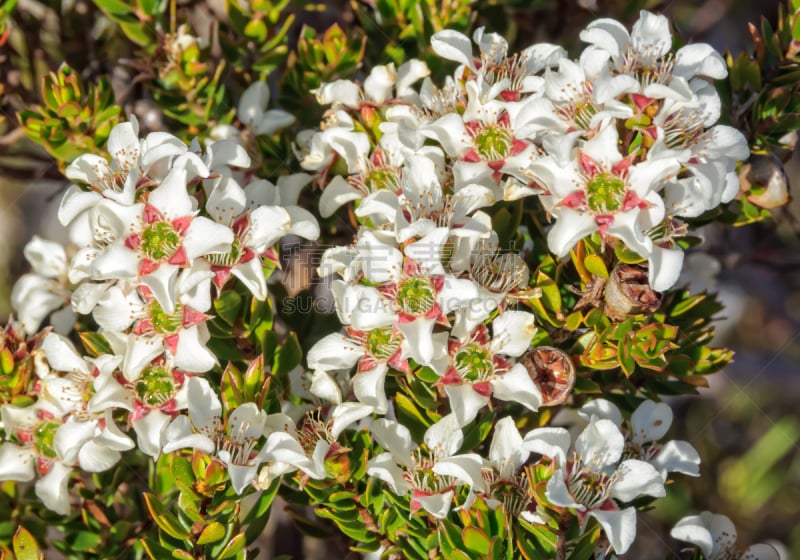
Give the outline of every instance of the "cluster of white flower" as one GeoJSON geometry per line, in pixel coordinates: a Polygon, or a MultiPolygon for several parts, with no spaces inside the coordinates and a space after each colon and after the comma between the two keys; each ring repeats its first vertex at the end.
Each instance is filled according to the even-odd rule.
{"type": "MultiPolygon", "coordinates": [[[[258,465],[272,460],[306,469],[311,466],[292,433],[292,421],[281,415],[268,416],[252,404],[241,406],[222,419],[220,403],[202,376],[219,362],[207,345],[214,293],[220,293],[233,275],[260,301],[268,297],[264,265],[277,262],[276,242],[289,233],[316,240],[320,230],[314,216],[297,206],[298,194],[312,180],[308,174],[282,175],[275,184],[251,177],[249,155],[235,139],[215,142],[203,153],[196,142],[188,146],[171,134],[155,132],[140,140],[136,119],[113,127],[107,145],[111,160],[92,154],[81,155],[65,171],[75,184],[64,194],[57,217],[68,229],[73,246],[70,259],[61,245],[36,238],[24,250],[34,272],[22,277],[13,291],[13,303],[27,333],[35,333],[48,313],[60,309],[50,320],[63,334],[72,330],[76,315],[91,316],[112,352],[93,359],[80,357],[68,339],[54,333],[45,336],[33,391],[34,403],[28,407],[1,406],[7,440],[0,449],[0,480],[32,480],[35,465],[42,476],[36,489],[46,506],[65,514],[69,509],[67,478],[73,465],[90,472],[111,468],[134,443],[116,425],[123,419],[134,429],[139,450],[153,457],[182,447],[196,447],[218,457],[228,468],[238,493],[255,478],[258,465]],[[262,437],[268,439],[259,453],[252,453],[262,437]]],[[[264,128],[259,106],[248,112],[246,103],[239,109],[252,118],[243,124],[264,128]]],[[[246,95],[249,104],[261,105],[264,83],[246,95]]]]}
{"type": "Polygon", "coordinates": [[[534,314],[514,307],[528,289],[529,269],[520,255],[501,250],[490,216],[482,210],[498,202],[533,197],[555,222],[546,235],[550,251],[562,258],[582,239],[597,232],[603,242],[621,243],[647,261],[651,288],[662,292],[677,282],[684,254],[675,241],[688,230],[681,218],[693,218],[732,199],[739,191],[734,166],[749,153],[743,134],[719,124],[720,102],[711,80],[727,75],[723,58],[708,45],[689,45],[673,54],[670,27],[665,17],[643,12],[631,33],[614,20],[597,20],[580,34],[589,45],[577,60],[568,59],[562,48],[542,43],[510,56],[505,39],[479,29],[472,41],[456,31],[436,33],[431,44],[438,56],[459,63],[454,75],[436,88],[423,61],[375,67],[362,84],[341,80],[319,87],[318,102],[331,106],[320,130],[299,135],[297,152],[303,166],[316,174],[321,187],[320,214],[328,218],[350,202],[358,229],[353,245],[327,249],[319,268],[321,277],[330,277],[337,312],[346,332],[326,336],[309,350],[310,392],[335,405],[331,416],[334,436],[363,417],[374,440],[386,451],[370,459],[368,473],[383,480],[400,496],[412,492],[411,507],[441,518],[452,508],[457,486],[469,485],[469,501],[477,494],[533,522],[542,521],[529,490],[530,457],[551,470],[545,499],[554,507],[574,510],[580,519],[596,518],[616,553],[626,552],[637,534],[635,508],[623,505],[640,496],[663,497],[668,471],[698,476],[699,456],[688,442],[658,443],[673,420],[668,406],[645,400],[626,426],[617,407],[604,400],[593,401],[581,411],[590,424],[574,441],[563,428],[539,428],[521,436],[510,416],[497,421],[488,459],[474,453],[459,454],[463,431],[494,400],[516,402],[533,411],[550,404],[552,388],[531,363],[531,344],[537,329],[534,314]],[[450,412],[428,429],[422,442],[415,442],[408,428],[398,423],[384,387],[388,372],[411,373],[446,395],[450,412]]]}
{"type": "MultiPolygon", "coordinates": [[[[595,20],[580,35],[589,45],[576,61],[555,45],[539,44],[511,56],[504,38],[480,29],[470,38],[448,30],[433,36],[432,50],[459,67],[437,88],[420,60],[374,67],[362,84],[341,80],[319,87],[318,102],[330,106],[321,130],[299,133],[295,150],[306,172],[283,176],[275,184],[253,177],[250,158],[235,127],[217,127],[206,150],[160,131],[140,139],[136,120],[116,125],[107,142],[111,160],[90,153],[77,158],[66,171],[73,184],[62,199],[58,220],[69,229],[74,250],[36,238],[25,249],[34,271],[20,279],[11,298],[26,331],[33,335],[47,315],[59,333],[48,333],[37,351],[31,404],[0,406],[5,441],[0,446],[0,480],[32,481],[45,506],[65,515],[70,509],[68,482],[73,467],[94,473],[111,468],[133,447],[152,457],[186,448],[198,449],[224,463],[237,494],[253,483],[262,490],[283,474],[300,471],[308,478],[325,478],[326,460],[346,450],[336,442],[345,429],[360,421],[383,452],[370,457],[365,471],[399,495],[411,494],[409,507],[442,519],[455,506],[468,510],[477,497],[531,523],[553,523],[552,512],[574,513],[583,527],[593,517],[615,553],[626,553],[636,536],[636,498],[665,496],[668,473],[699,476],[699,457],[688,441],[661,442],[673,421],[669,406],[645,400],[627,422],[610,400],[591,400],[578,413],[588,423],[577,435],[558,427],[538,427],[521,434],[510,411],[563,404],[576,376],[570,357],[555,347],[534,347],[538,317],[516,304],[531,297],[530,271],[523,257],[504,248],[486,209],[500,202],[526,200],[554,221],[546,236],[550,251],[562,259],[586,236],[597,234],[604,244],[625,246],[646,261],[650,287],[664,292],[677,282],[684,256],[676,241],[688,231],[684,219],[702,215],[738,194],[735,164],[749,154],[744,136],[719,124],[720,101],[711,81],[726,75],[724,60],[709,45],[689,45],[671,54],[672,37],[665,17],[643,12],[631,33],[614,20],[595,20]],[[265,261],[277,262],[276,243],[288,233],[315,240],[321,231],[313,215],[297,205],[300,191],[314,180],[321,186],[320,215],[328,219],[350,202],[357,231],[353,244],[326,250],[318,273],[329,281],[343,331],[321,338],[305,356],[310,373],[292,371],[292,392],[299,400],[331,402],[328,411],[285,401],[281,413],[269,414],[250,401],[226,412],[204,374],[220,364],[208,345],[214,298],[234,275],[258,301],[268,298],[265,261]],[[386,386],[389,375],[420,380],[443,404],[419,443],[399,421],[386,386]],[[110,353],[84,359],[65,336],[79,317],[96,323],[110,353]],[[489,410],[498,418],[486,457],[462,448],[466,430],[489,410]],[[547,487],[534,496],[532,474],[547,487]]],[[[680,521],[672,535],[700,546],[707,558],[732,558],[734,544],[716,536],[731,533],[725,520],[705,514],[680,521]]],[[[271,134],[294,122],[288,113],[266,110],[270,91],[261,81],[246,90],[239,106],[239,122],[254,135],[271,134]]],[[[774,548],[762,545],[747,550],[752,557],[775,560],[774,548]]]]}

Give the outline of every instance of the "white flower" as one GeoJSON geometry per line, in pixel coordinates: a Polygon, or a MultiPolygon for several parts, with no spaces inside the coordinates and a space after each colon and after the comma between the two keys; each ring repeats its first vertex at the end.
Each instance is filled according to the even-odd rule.
{"type": "Polygon", "coordinates": [[[46,359],[47,367],[41,366],[36,370],[41,383],[39,405],[60,416],[72,413],[93,416],[112,408],[130,409],[130,399],[124,388],[114,378],[117,367],[121,361],[121,357],[106,355],[85,359],[79,355],[70,341],[61,335],[49,332],[42,344],[42,350],[46,359]]]}
{"type": "MultiPolygon", "coordinates": [[[[313,215],[307,210],[299,206],[298,200],[301,192],[312,180],[312,176],[305,173],[295,173],[280,176],[274,184],[269,181],[261,179],[252,181],[244,187],[246,198],[246,208],[252,212],[261,207],[280,207],[289,215],[290,223],[287,232],[309,240],[316,240],[320,234],[319,225],[313,215]]],[[[258,239],[264,246],[269,242],[267,224],[262,222],[258,224],[258,235],[253,240],[258,239]]],[[[263,220],[268,214],[259,216],[258,220],[263,220]]]]}
{"type": "Polygon", "coordinates": [[[544,205],[557,219],[547,238],[549,249],[562,258],[581,239],[598,230],[602,236],[608,235],[621,239],[632,250],[645,257],[649,256],[653,246],[652,240],[644,234],[650,224],[658,224],[664,215],[664,203],[657,191],[662,187],[662,181],[679,170],[679,164],[675,160],[664,159],[633,164],[633,156],[623,157],[617,148],[618,134],[614,123],[609,123],[581,147],[575,150],[569,161],[561,162],[552,156],[540,159],[532,164],[530,172],[549,193],[540,197],[544,205]]]}
{"type": "Polygon", "coordinates": [[[633,110],[626,104],[618,100],[619,96],[637,88],[639,83],[629,75],[611,76],[604,74],[593,80],[588,78],[583,67],[583,60],[578,63],[563,57],[559,62],[558,71],[549,70],[545,73],[544,84],[547,97],[554,105],[554,112],[562,122],[552,127],[554,132],[560,128],[568,132],[576,130],[596,130],[601,124],[609,119],[625,119],[633,116],[633,110]]]}
{"type": "Polygon", "coordinates": [[[737,549],[736,545],[737,531],[730,519],[726,516],[706,511],[698,515],[684,517],[677,523],[670,533],[673,538],[693,544],[699,547],[706,560],[726,560],[730,559],[747,560],[780,560],[780,555],[775,548],[767,544],[755,544],[744,550],[737,549]]]}
{"type": "Polygon", "coordinates": [[[452,476],[470,485],[472,491],[485,494],[488,507],[494,509],[503,505],[507,514],[515,517],[520,516],[528,522],[537,522],[537,515],[527,509],[532,500],[529,480],[526,472],[521,470],[529,458],[530,452],[525,446],[522,438],[511,417],[504,417],[495,423],[494,432],[487,459],[483,461],[483,468],[477,468],[474,464],[474,453],[451,457],[448,462],[455,465],[440,467],[439,471],[449,470],[452,476]]]}
{"type": "MultiPolygon", "coordinates": [[[[229,413],[223,422],[222,407],[218,396],[213,392],[205,379],[193,377],[187,380],[188,416],[179,416],[167,427],[165,437],[167,441],[162,451],[168,453],[185,448],[197,449],[217,458],[226,466],[234,489],[239,495],[253,482],[262,463],[269,461],[294,464],[296,468],[308,468],[310,463],[295,440],[284,429],[270,432],[261,450],[256,451],[268,424],[276,422],[253,403],[244,403],[229,413]]],[[[282,423],[286,418],[280,414],[279,419],[282,423]]]]}
{"type": "Polygon", "coordinates": [[[323,388],[319,385],[330,377],[320,375],[330,369],[340,369],[349,370],[357,364],[357,370],[351,381],[354,393],[359,402],[373,406],[378,414],[386,414],[388,405],[384,389],[385,378],[390,366],[396,370],[406,372],[410,369],[403,351],[403,335],[394,325],[363,331],[347,327],[347,336],[336,333],[328,335],[315,344],[308,352],[307,361],[310,368],[316,370],[311,390],[314,395],[319,396],[334,394],[340,390],[332,381],[325,383],[326,387],[336,387],[332,390],[323,388]]]}
{"type": "Polygon", "coordinates": [[[243,189],[231,177],[223,177],[210,193],[206,205],[207,211],[216,222],[230,226],[234,234],[234,238],[230,252],[207,255],[205,259],[211,264],[211,269],[214,274],[214,284],[220,292],[231,275],[239,278],[257,299],[264,300],[267,296],[267,286],[263,268],[262,257],[277,262],[277,255],[273,249],[274,244],[292,229],[292,218],[287,210],[279,206],[259,206],[247,209],[247,191],[243,189]]]}
{"type": "Polygon", "coordinates": [[[428,234],[439,239],[425,238],[405,247],[406,254],[413,255],[419,249],[418,260],[402,256],[400,251],[389,245],[382,243],[368,232],[362,238],[364,248],[359,255],[365,276],[369,281],[382,284],[377,288],[365,287],[354,288],[343,298],[350,301],[338,301],[336,307],[349,306],[353,309],[352,326],[360,330],[367,330],[395,323],[405,339],[410,357],[421,365],[433,365],[434,358],[439,354],[432,335],[435,322],[447,324],[447,315],[455,309],[469,304],[478,294],[472,281],[442,274],[437,248],[443,245],[446,228],[428,234]]]}
{"type": "Polygon", "coordinates": [[[411,87],[417,81],[429,75],[430,71],[424,62],[413,58],[396,69],[393,63],[386,65],[377,65],[373,67],[362,86],[354,82],[346,80],[337,80],[333,82],[324,83],[314,92],[318,103],[322,105],[344,106],[353,109],[359,109],[362,105],[369,106],[380,106],[391,100],[414,102],[418,96],[411,87]]]}
{"type": "Polygon", "coordinates": [[[134,203],[136,185],[141,175],[141,162],[142,148],[138,133],[138,122],[133,116],[130,121],[118,124],[110,132],[106,147],[111,156],[111,162],[95,154],[84,154],[75,159],[67,168],[65,174],[71,180],[89,185],[91,190],[87,192],[74,185],[69,188],[62,199],[59,211],[59,219],[62,225],[68,225],[82,212],[95,205],[104,197],[124,205],[130,205],[134,203]]]}
{"type": "Polygon", "coordinates": [[[492,100],[483,102],[479,99],[478,85],[471,81],[466,84],[468,103],[463,115],[458,113],[447,113],[436,121],[422,126],[420,133],[438,142],[449,156],[474,165],[477,169],[471,172],[476,175],[491,169],[497,182],[503,173],[516,175],[536,157],[536,149],[528,139],[543,131],[554,118],[550,103],[544,99],[534,98],[514,105],[492,100]]]}
{"type": "Polygon", "coordinates": [[[216,358],[205,345],[209,335],[205,322],[211,317],[204,312],[211,307],[210,289],[213,272],[199,267],[185,269],[174,278],[163,279],[161,275],[172,276],[172,271],[163,266],[155,273],[146,278],[155,280],[134,290],[131,286],[119,285],[109,288],[100,299],[93,315],[107,336],[131,328],[138,339],[137,343],[123,345],[118,354],[132,354],[131,358],[126,358],[123,372],[129,381],[134,379],[142,368],[165,349],[174,357],[175,365],[184,371],[195,373],[208,372],[216,363],[216,358]]]}
{"type": "Polygon", "coordinates": [[[347,161],[350,175],[346,178],[338,175],[332,178],[323,190],[319,200],[320,214],[324,217],[329,217],[340,207],[348,202],[370,197],[376,193],[386,191],[397,193],[401,188],[403,156],[396,151],[386,149],[383,141],[371,151],[367,135],[359,132],[341,136],[331,140],[331,147],[347,161]]]}
{"type": "Polygon", "coordinates": [[[72,330],[76,318],[69,304],[71,293],[68,272],[66,252],[61,244],[35,236],[26,245],[22,252],[31,266],[33,271],[20,277],[14,285],[11,295],[11,303],[24,330],[30,335],[38,331],[39,327],[46,317],[52,313],[50,321],[56,331],[65,334],[72,330]]]}
{"type": "Polygon", "coordinates": [[[122,280],[151,275],[161,266],[185,267],[190,266],[195,258],[212,253],[222,253],[230,251],[234,235],[229,228],[197,214],[197,201],[187,191],[187,171],[182,168],[173,168],[157,188],[150,192],[147,203],[139,203],[132,207],[133,213],[124,210],[118,205],[100,205],[96,209],[105,215],[115,232],[115,242],[103,251],[93,263],[94,279],[117,279],[122,280]]]}
{"type": "Polygon", "coordinates": [[[62,515],[67,515],[70,510],[68,484],[72,466],[61,461],[54,447],[54,438],[63,420],[54,416],[47,410],[40,408],[37,404],[23,408],[7,405],[0,406],[0,416],[6,436],[14,441],[5,441],[0,447],[0,480],[9,480],[23,482],[29,482],[38,477],[35,486],[36,495],[46,507],[62,515]]]}
{"type": "Polygon", "coordinates": [[[448,396],[451,408],[459,426],[465,426],[473,420],[481,409],[489,403],[492,397],[507,401],[518,402],[530,410],[537,411],[542,401],[541,393],[524,366],[504,357],[516,358],[526,352],[536,331],[534,315],[523,311],[506,311],[492,322],[492,335],[490,339],[488,329],[482,325],[478,326],[468,339],[457,341],[452,341],[449,345],[451,364],[446,374],[439,380],[448,396]]]}
{"type": "Polygon", "coordinates": [[[641,495],[660,497],[665,495],[662,477],[656,469],[646,462],[634,459],[621,460],[625,445],[625,439],[612,420],[594,418],[576,439],[572,453],[568,455],[568,433],[564,429],[552,428],[534,430],[525,436],[524,445],[529,451],[545,454],[555,460],[556,470],[548,481],[545,495],[548,501],[554,505],[575,510],[584,527],[589,517],[595,518],[602,527],[614,550],[621,554],[625,553],[634,541],[636,532],[636,510],[633,506],[620,510],[614,500],[628,502],[641,495]]]}
{"type": "Polygon", "coordinates": [[[642,10],[630,33],[625,27],[615,20],[605,18],[592,21],[580,35],[581,39],[591,44],[584,52],[584,57],[592,59],[593,74],[599,73],[607,64],[615,73],[634,75],[641,84],[640,94],[650,98],[677,98],[682,96],[681,91],[692,78],[699,77],[714,79],[721,79],[727,76],[727,67],[721,55],[708,44],[691,44],[680,48],[673,58],[670,53],[672,46],[672,36],[667,17],[642,10]]]}
{"type": "MultiPolygon", "coordinates": [[[[672,440],[661,445],[656,443],[663,438],[672,424],[673,416],[671,408],[666,403],[657,403],[651,400],[645,400],[635,410],[628,423],[630,429],[625,432],[626,442],[625,457],[644,460],[654,466],[666,481],[668,472],[677,472],[691,476],[699,476],[700,456],[689,442],[672,440]]],[[[583,406],[579,413],[584,419],[597,418],[610,419],[619,429],[623,426],[622,416],[618,408],[612,403],[604,399],[594,399],[583,406]]]]}
{"type": "Polygon", "coordinates": [[[121,458],[121,452],[129,450],[135,446],[132,440],[120,431],[113,418],[111,409],[107,408],[102,414],[95,414],[79,416],[73,415],[57,429],[53,442],[54,448],[63,462],[69,464],[77,461],[78,466],[83,470],[89,472],[99,472],[107,470],[114,466],[121,458]]]}
{"type": "Polygon", "coordinates": [[[495,33],[486,33],[482,26],[473,33],[473,39],[480,49],[479,55],[475,57],[470,39],[462,33],[452,30],[445,30],[435,33],[431,40],[431,47],[440,57],[460,63],[463,66],[456,71],[456,76],[465,75],[464,69],[469,69],[482,90],[481,94],[483,99],[494,99],[498,97],[507,102],[517,101],[525,94],[537,91],[541,86],[542,79],[535,74],[555,63],[566,54],[563,48],[547,43],[536,44],[513,56],[508,56],[508,45],[506,39],[495,33]]]}
{"type": "Polygon", "coordinates": [[[256,135],[271,135],[280,130],[292,125],[296,120],[294,116],[282,110],[266,110],[270,97],[269,87],[265,82],[257,81],[251,84],[243,93],[239,101],[237,112],[238,117],[241,122],[252,129],[256,135]]]}
{"type": "Polygon", "coordinates": [[[424,445],[416,446],[408,429],[396,422],[382,418],[372,423],[370,431],[375,439],[386,451],[368,460],[367,474],[386,482],[395,494],[403,496],[411,492],[410,510],[412,514],[422,508],[435,517],[442,518],[446,516],[451,506],[455,486],[460,480],[452,475],[459,472],[459,479],[480,480],[480,456],[452,459],[463,440],[463,435],[451,414],[434,424],[425,432],[424,445]],[[463,474],[465,468],[473,472],[468,475],[463,474]]]}

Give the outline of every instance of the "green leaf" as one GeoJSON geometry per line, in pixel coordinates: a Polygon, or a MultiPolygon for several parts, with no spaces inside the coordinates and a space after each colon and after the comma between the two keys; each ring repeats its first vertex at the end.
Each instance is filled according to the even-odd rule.
{"type": "Polygon", "coordinates": [[[253,19],[245,26],[244,31],[245,36],[258,42],[262,42],[266,39],[268,30],[263,20],[253,19]]]}
{"type": "Polygon", "coordinates": [[[585,268],[595,276],[599,276],[605,279],[609,279],[609,272],[603,259],[599,255],[591,254],[584,259],[585,268]]]}
{"type": "Polygon", "coordinates": [[[152,518],[155,522],[164,532],[173,537],[180,540],[184,540],[188,538],[189,532],[181,525],[179,520],[174,514],[167,510],[154,494],[145,492],[144,495],[146,506],[152,518]]]}
{"type": "Polygon", "coordinates": [[[19,526],[13,538],[13,549],[16,560],[39,560],[43,558],[36,541],[33,537],[30,532],[23,527],[19,526]]]}
{"type": "Polygon", "coordinates": [[[462,532],[462,539],[467,549],[472,553],[483,556],[487,556],[489,552],[490,540],[486,534],[479,528],[470,526],[465,528],[462,532]]]}
{"type": "Polygon", "coordinates": [[[97,357],[104,354],[113,354],[111,347],[106,339],[102,334],[94,332],[80,332],[79,336],[86,351],[91,357],[97,357]]]}
{"type": "Polygon", "coordinates": [[[427,419],[408,397],[399,392],[396,396],[397,417],[401,424],[407,427],[416,441],[422,441],[423,434],[432,423],[428,418],[427,419]]]}
{"type": "Polygon", "coordinates": [[[287,338],[283,345],[276,350],[273,363],[273,375],[283,376],[287,374],[293,369],[301,363],[303,353],[298,339],[296,333],[292,332],[287,338]]]}
{"type": "Polygon", "coordinates": [[[94,551],[98,545],[102,544],[103,540],[102,535],[87,531],[80,531],[71,539],[71,549],[84,552],[89,551],[94,551]]]}
{"type": "Polygon", "coordinates": [[[267,523],[271,506],[280,487],[281,477],[275,479],[267,490],[263,491],[250,511],[244,516],[243,523],[246,527],[245,532],[245,538],[248,543],[253,543],[259,537],[267,523]]]}
{"type": "Polygon", "coordinates": [[[581,537],[571,551],[568,560],[590,560],[593,556],[597,540],[599,536],[599,526],[595,530],[587,530],[581,537]]]}
{"type": "MultiPolygon", "coordinates": [[[[250,363],[244,376],[243,397],[243,402],[255,402],[260,393],[265,381],[264,364],[263,355],[260,355],[250,363]]],[[[243,404],[241,402],[237,404],[243,404]]]]}
{"type": "Polygon", "coordinates": [[[226,290],[214,302],[214,306],[218,316],[224,320],[229,325],[233,325],[239,316],[242,306],[242,296],[234,290],[226,290]]]}
{"type": "Polygon", "coordinates": [[[212,521],[201,532],[197,540],[197,545],[203,545],[216,542],[223,538],[225,535],[225,527],[220,523],[216,521],[212,521]]]}
{"type": "Polygon", "coordinates": [[[583,314],[579,311],[575,311],[567,316],[565,322],[565,328],[568,330],[573,331],[577,330],[583,320],[583,314]]]}
{"type": "Polygon", "coordinates": [[[561,298],[559,288],[556,284],[553,279],[548,276],[541,271],[538,271],[535,286],[542,290],[542,295],[541,299],[547,309],[554,311],[559,311],[561,308],[561,298]]]}
{"type": "Polygon", "coordinates": [[[132,6],[131,6],[125,2],[117,0],[94,0],[94,3],[102,10],[111,15],[118,15],[127,14],[132,11],[132,6]]]}
{"type": "Polygon", "coordinates": [[[219,556],[219,560],[223,560],[231,558],[236,558],[242,552],[243,552],[246,544],[245,533],[239,533],[228,543],[219,556]]]}

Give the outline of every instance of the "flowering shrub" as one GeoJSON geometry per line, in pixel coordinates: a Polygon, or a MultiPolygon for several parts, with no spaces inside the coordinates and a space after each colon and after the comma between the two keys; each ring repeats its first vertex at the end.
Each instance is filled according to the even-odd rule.
{"type": "MultiPolygon", "coordinates": [[[[279,5],[230,3],[214,48],[234,55],[214,64],[210,44],[185,25],[166,35],[137,25],[138,18],[162,16],[164,6],[97,2],[100,11],[153,60],[151,98],[174,123],[174,133],[144,128],[133,114],[123,119],[107,83],[85,84],[66,65],[45,79],[43,103],[18,114],[24,132],[53,156],[71,184],[59,201],[58,220],[68,230],[68,246],[34,236],[24,251],[33,271],[21,277],[11,293],[15,313],[2,334],[0,480],[11,481],[1,498],[17,533],[2,546],[19,560],[38,556],[35,538],[70,557],[250,558],[277,494],[331,521],[353,551],[393,558],[604,558],[628,552],[637,538],[637,515],[686,476],[701,476],[701,459],[692,444],[667,437],[674,414],[662,397],[693,393],[731,359],[731,351],[711,346],[713,316],[722,308],[712,293],[695,293],[682,275],[685,251],[702,249],[700,227],[712,222],[741,224],[767,218],[786,198],[785,187],[754,172],[758,158],[778,157],[797,127],[797,98],[780,77],[796,71],[798,12],[782,16],[778,31],[754,58],[725,58],[705,43],[677,47],[667,17],[644,10],[630,29],[613,19],[595,19],[578,34],[585,48],[573,58],[560,45],[539,43],[513,54],[506,39],[482,26],[466,36],[469,8],[460,2],[401,30],[402,6],[375,8],[386,34],[416,38],[418,59],[388,46],[381,61],[366,23],[360,40],[333,26],[321,36],[305,27],[286,58],[288,24],[279,5]],[[776,118],[749,129],[763,114],[767,98],[785,100],[776,118]],[[282,77],[281,109],[270,108],[271,71],[282,77]],[[777,61],[775,83],[764,83],[753,71],[777,61]],[[53,540],[47,524],[64,534],[53,540]]],[[[678,519],[671,536],[687,544],[686,558],[780,558],[772,545],[737,546],[729,519],[706,512],[678,519]]]]}

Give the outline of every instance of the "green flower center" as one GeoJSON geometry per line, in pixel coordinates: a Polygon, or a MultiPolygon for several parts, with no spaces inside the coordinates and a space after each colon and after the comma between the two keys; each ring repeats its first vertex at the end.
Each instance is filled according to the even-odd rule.
{"type": "Polygon", "coordinates": [[[166,312],[155,299],[150,304],[149,310],[152,323],[156,332],[163,334],[170,334],[179,330],[182,325],[182,314],[180,305],[176,305],[175,311],[171,314],[166,312]]]}
{"type": "Polygon", "coordinates": [[[241,240],[237,237],[234,237],[230,252],[226,254],[222,253],[217,253],[206,255],[205,258],[213,265],[225,267],[232,267],[238,263],[243,253],[241,240]]]}
{"type": "Polygon", "coordinates": [[[365,183],[368,187],[371,193],[382,190],[388,190],[396,193],[400,188],[400,182],[397,172],[391,168],[376,168],[366,177],[365,183]]]}
{"type": "Polygon", "coordinates": [[[181,245],[181,237],[171,223],[160,221],[147,226],[141,236],[141,250],[148,259],[152,261],[159,262],[171,258],[181,245]]]}
{"type": "Polygon", "coordinates": [[[410,315],[421,316],[426,314],[433,309],[436,299],[436,291],[435,287],[430,279],[421,277],[414,277],[402,281],[398,288],[396,301],[399,308],[402,312],[410,315]]]}
{"type": "Polygon", "coordinates": [[[495,482],[491,484],[490,495],[494,498],[503,503],[507,511],[512,515],[518,515],[526,509],[531,500],[527,490],[529,486],[526,477],[516,477],[512,480],[505,480],[499,479],[495,482]]]}
{"type": "Polygon", "coordinates": [[[570,493],[577,502],[582,504],[591,509],[599,506],[607,500],[610,488],[619,477],[619,475],[616,471],[610,474],[603,472],[599,472],[583,466],[578,470],[571,473],[568,478],[567,483],[570,493]]]}
{"type": "Polygon", "coordinates": [[[397,352],[402,342],[402,337],[394,332],[392,327],[374,329],[370,331],[365,342],[366,352],[375,359],[380,362],[386,362],[397,352]]]}
{"type": "Polygon", "coordinates": [[[470,381],[483,381],[488,379],[492,376],[494,369],[493,356],[487,349],[480,345],[475,343],[470,343],[461,347],[454,357],[454,366],[458,374],[463,378],[470,381]]]}
{"type": "Polygon", "coordinates": [[[607,173],[602,173],[590,179],[586,187],[587,195],[587,205],[595,213],[601,214],[618,211],[623,205],[626,188],[624,181],[620,178],[614,175],[607,173]]]}
{"type": "Polygon", "coordinates": [[[54,439],[57,431],[61,424],[51,421],[46,420],[37,425],[33,434],[33,441],[34,447],[40,456],[50,458],[55,458],[57,454],[54,448],[54,439]]]}
{"type": "Polygon", "coordinates": [[[135,385],[135,391],[139,400],[146,405],[153,408],[158,407],[166,403],[174,396],[175,390],[175,383],[172,375],[169,369],[162,365],[154,365],[144,369],[135,385]]]}
{"type": "Polygon", "coordinates": [[[476,151],[481,158],[488,161],[502,160],[509,154],[513,139],[511,133],[508,129],[498,126],[489,126],[482,129],[474,138],[474,146],[476,151]]]}

